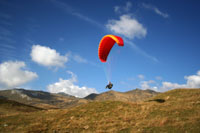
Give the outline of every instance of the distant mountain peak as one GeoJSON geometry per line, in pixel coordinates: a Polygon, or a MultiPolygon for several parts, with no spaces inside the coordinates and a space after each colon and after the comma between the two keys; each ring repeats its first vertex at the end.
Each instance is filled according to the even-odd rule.
{"type": "Polygon", "coordinates": [[[15,89],[11,90],[11,92],[12,95],[17,95],[22,98],[24,99],[31,100],[32,100],[29,96],[23,93],[24,89],[15,89]]]}
{"type": "Polygon", "coordinates": [[[55,93],[57,94],[68,97],[76,97],[74,96],[73,96],[64,92],[58,92],[60,93],[55,93]]]}
{"type": "Polygon", "coordinates": [[[108,100],[117,101],[127,101],[131,102],[142,101],[148,98],[155,96],[157,93],[157,92],[150,90],[142,90],[137,88],[126,92],[120,92],[112,90],[107,91],[100,94],[94,94],[94,93],[89,95],[86,97],[84,98],[89,100],[104,101],[108,100]]]}

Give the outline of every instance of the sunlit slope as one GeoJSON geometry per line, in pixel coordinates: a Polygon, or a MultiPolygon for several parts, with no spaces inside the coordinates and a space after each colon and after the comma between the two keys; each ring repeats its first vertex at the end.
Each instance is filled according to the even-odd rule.
{"type": "Polygon", "coordinates": [[[91,94],[86,97],[85,98],[85,99],[99,101],[117,101],[130,102],[134,102],[143,101],[158,94],[159,94],[159,93],[152,90],[145,90],[136,89],[129,91],[125,92],[121,92],[113,91],[114,90],[109,91],[99,94],[91,94]]]}
{"type": "Polygon", "coordinates": [[[85,131],[89,130],[92,131],[105,132],[103,131],[114,132],[118,131],[147,132],[200,132],[200,89],[177,89],[158,95],[151,99],[141,103],[134,103],[120,102],[114,101],[94,102],[71,109],[66,115],[66,118],[62,118],[57,124],[60,126],[72,131],[85,131]],[[64,126],[66,125],[62,123],[67,123],[67,127],[64,126]]]}
{"type": "Polygon", "coordinates": [[[28,113],[24,115],[23,113],[14,115],[2,115],[0,121],[0,132],[9,132],[13,131],[20,132],[83,132],[148,132],[175,132],[173,133],[182,132],[195,132],[200,133],[200,89],[177,89],[159,94],[156,96],[143,102],[135,103],[131,102],[109,101],[98,101],[92,102],[85,104],[69,109],[46,110],[28,113]],[[16,118],[16,120],[12,119],[16,118]]]}

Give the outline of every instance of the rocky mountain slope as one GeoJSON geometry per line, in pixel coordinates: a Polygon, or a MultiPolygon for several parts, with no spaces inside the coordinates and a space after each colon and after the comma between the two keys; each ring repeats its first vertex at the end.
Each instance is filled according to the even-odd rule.
{"type": "Polygon", "coordinates": [[[88,102],[86,101],[88,100],[81,99],[76,97],[61,93],[57,94],[55,94],[47,92],[41,91],[37,91],[21,89],[14,89],[10,90],[6,90],[0,91],[0,97],[2,97],[25,104],[34,106],[42,108],[50,109],[57,108],[65,108],[74,106],[88,102]]]}
{"type": "Polygon", "coordinates": [[[136,90],[132,90],[127,92],[120,92],[112,91],[114,90],[109,91],[99,94],[91,94],[86,97],[85,98],[85,99],[97,101],[109,101],[107,100],[114,101],[119,101],[132,102],[136,102],[143,101],[158,94],[159,93],[152,90],[146,90],[134,89],[136,90]]]}

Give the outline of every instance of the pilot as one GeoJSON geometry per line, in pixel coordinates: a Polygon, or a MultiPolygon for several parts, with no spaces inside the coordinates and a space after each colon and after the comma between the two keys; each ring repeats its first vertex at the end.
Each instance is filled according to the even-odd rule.
{"type": "Polygon", "coordinates": [[[113,85],[109,80],[109,84],[105,87],[109,89],[110,89],[114,86],[113,85]]]}

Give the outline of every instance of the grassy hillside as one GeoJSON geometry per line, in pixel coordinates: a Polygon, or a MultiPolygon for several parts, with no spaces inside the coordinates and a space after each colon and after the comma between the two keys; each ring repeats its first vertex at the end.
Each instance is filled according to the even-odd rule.
{"type": "Polygon", "coordinates": [[[0,99],[1,97],[5,98],[25,104],[38,107],[41,108],[50,109],[69,108],[82,104],[88,103],[88,100],[102,101],[106,101],[110,100],[115,101],[123,101],[130,102],[143,101],[146,99],[156,95],[158,93],[154,91],[150,90],[142,90],[136,89],[131,91],[125,92],[117,92],[112,90],[99,94],[92,94],[86,97],[85,99],[81,98],[77,98],[64,93],[60,93],[56,94],[42,91],[29,90],[21,89],[13,89],[9,90],[6,90],[0,91],[0,99]]]}
{"type": "Polygon", "coordinates": [[[38,111],[42,110],[44,109],[40,108],[24,104],[14,101],[0,98],[0,116],[4,115],[8,115],[14,113],[20,113],[25,112],[23,113],[38,111]]]}
{"type": "Polygon", "coordinates": [[[86,100],[77,98],[76,97],[61,93],[59,94],[55,94],[47,92],[40,91],[36,91],[21,89],[14,89],[10,90],[6,90],[0,91],[0,97],[6,98],[10,100],[16,101],[21,103],[30,105],[35,106],[41,108],[52,109],[61,108],[65,108],[74,106],[87,102],[86,100]]]}
{"type": "Polygon", "coordinates": [[[176,89],[168,92],[159,94],[156,96],[143,102],[133,103],[134,102],[111,101],[98,101],[92,102],[68,109],[63,109],[45,110],[27,113],[10,114],[0,116],[0,132],[57,132],[55,131],[62,132],[159,132],[170,132],[174,133],[181,132],[193,132],[200,133],[200,89],[176,89]]]}
{"type": "Polygon", "coordinates": [[[134,89],[136,90],[132,90],[127,92],[122,92],[112,91],[114,90],[109,91],[99,94],[92,94],[84,98],[91,100],[100,101],[107,101],[109,100],[116,101],[133,102],[144,101],[144,100],[154,96],[158,94],[159,93],[151,90],[146,90],[134,89]]]}

